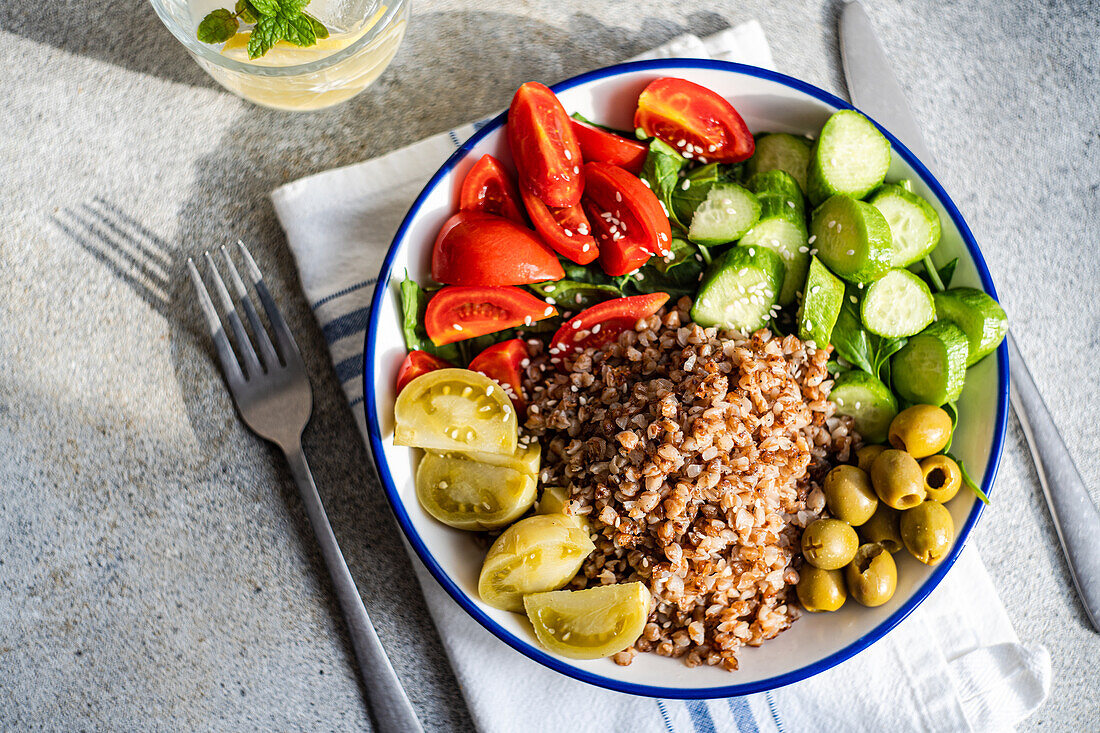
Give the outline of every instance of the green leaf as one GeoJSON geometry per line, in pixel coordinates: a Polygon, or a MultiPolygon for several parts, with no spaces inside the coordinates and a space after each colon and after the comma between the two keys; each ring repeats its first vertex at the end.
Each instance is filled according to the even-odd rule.
{"type": "Polygon", "coordinates": [[[614,281],[604,273],[597,263],[586,265],[580,265],[568,260],[559,258],[565,273],[565,279],[581,283],[591,283],[614,286],[614,281]]]}
{"type": "Polygon", "coordinates": [[[989,505],[990,501],[988,497],[982,490],[978,484],[973,480],[966,469],[963,461],[949,453],[945,454],[954,461],[959,467],[963,484],[967,486],[984,504],[989,505]]]}
{"type": "Polygon", "coordinates": [[[287,23],[286,40],[295,45],[301,47],[308,47],[316,44],[317,38],[313,25],[310,19],[300,13],[286,18],[287,23]]]}
{"type": "MultiPolygon", "coordinates": [[[[936,275],[939,284],[942,284],[944,290],[949,288],[958,264],[957,256],[942,267],[936,269],[936,275]]],[[[928,266],[931,262],[931,257],[925,258],[924,265],[918,274],[929,286],[934,293],[942,290],[938,287],[937,280],[933,278],[928,266]]]]}
{"type": "Polygon", "coordinates": [[[908,339],[903,337],[893,338],[873,337],[872,349],[873,353],[872,365],[873,369],[873,375],[885,384],[890,384],[890,357],[906,345],[908,339]]]}
{"type": "Polygon", "coordinates": [[[456,364],[466,364],[461,360],[458,347],[453,343],[439,347],[435,346],[428,337],[424,325],[424,315],[429,299],[428,295],[417,283],[407,277],[400,284],[402,308],[402,327],[407,350],[422,350],[456,364]]]}
{"type": "Polygon", "coordinates": [[[289,18],[297,16],[301,14],[305,6],[309,5],[309,0],[277,0],[281,13],[289,18]]]}
{"type": "Polygon", "coordinates": [[[704,268],[704,264],[700,255],[700,249],[695,244],[679,238],[673,238],[670,247],[673,256],[668,260],[662,257],[654,257],[634,276],[630,278],[629,288],[632,293],[643,293],[666,292],[673,301],[685,296],[694,297],[704,268]]]}
{"type": "Polygon", "coordinates": [[[302,15],[308,19],[313,26],[314,32],[317,39],[324,39],[329,37],[329,30],[317,19],[313,16],[303,11],[302,15]]]}
{"type": "Polygon", "coordinates": [[[680,182],[680,173],[687,161],[673,148],[655,137],[649,144],[649,148],[641,176],[666,208],[670,221],[682,229],[686,227],[676,218],[671,198],[680,182]]]}
{"type": "Polygon", "coordinates": [[[197,29],[197,37],[200,42],[211,44],[223,43],[229,40],[237,31],[239,24],[233,13],[223,8],[214,10],[204,17],[197,29]]]}
{"type": "Polygon", "coordinates": [[[250,0],[253,8],[258,15],[272,16],[276,15],[280,8],[278,0],[250,0]]]}
{"type": "Polygon", "coordinates": [[[678,221],[689,224],[696,210],[705,200],[711,188],[720,180],[718,163],[711,163],[691,171],[678,182],[671,195],[672,209],[678,221]]]}
{"type": "Polygon", "coordinates": [[[958,422],[958,410],[956,402],[948,402],[941,407],[947,412],[951,419],[951,433],[947,443],[941,451],[941,452],[946,454],[950,450],[953,440],[954,432],[958,422]]]}
{"type": "Polygon", "coordinates": [[[249,0],[237,0],[235,7],[236,14],[240,20],[246,23],[253,23],[257,22],[259,15],[255,8],[249,0]]]}
{"type": "Polygon", "coordinates": [[[265,15],[258,20],[251,34],[248,45],[248,55],[250,59],[258,58],[266,54],[280,40],[286,37],[287,25],[285,17],[278,15],[271,16],[265,15]]]}
{"type": "Polygon", "coordinates": [[[621,292],[615,286],[611,285],[568,280],[557,281],[532,284],[527,287],[539,297],[552,299],[561,310],[567,310],[578,311],[600,302],[621,296],[621,292]]]}
{"type": "Polygon", "coordinates": [[[857,304],[851,301],[852,288],[848,288],[832,333],[831,340],[839,356],[860,369],[872,375],[876,375],[869,336],[862,325],[857,304]]]}

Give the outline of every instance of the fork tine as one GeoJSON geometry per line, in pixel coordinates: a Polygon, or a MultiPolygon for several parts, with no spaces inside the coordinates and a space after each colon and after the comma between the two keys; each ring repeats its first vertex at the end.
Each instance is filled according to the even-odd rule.
{"type": "Polygon", "coordinates": [[[231,386],[243,382],[244,377],[213,303],[192,259],[188,258],[188,269],[216,349],[225,377],[231,386]]]}
{"type": "Polygon", "coordinates": [[[239,317],[232,300],[209,252],[204,252],[204,258],[212,274],[216,291],[225,311],[225,317],[233,331],[240,355],[243,357],[245,373],[248,379],[252,379],[262,373],[262,368],[259,363],[256,353],[239,317]]]}
{"type": "Polygon", "coordinates": [[[284,363],[289,363],[291,355],[300,359],[300,354],[295,341],[284,319],[274,301],[264,282],[261,274],[254,260],[242,241],[238,240],[238,247],[245,261],[248,275],[267,314],[275,334],[284,363]]]}
{"type": "Polygon", "coordinates": [[[228,270],[233,288],[249,322],[255,339],[258,344],[263,364],[267,371],[278,367],[280,363],[279,358],[267,332],[260,320],[237,269],[230,256],[227,248],[223,244],[220,249],[228,270]]]}

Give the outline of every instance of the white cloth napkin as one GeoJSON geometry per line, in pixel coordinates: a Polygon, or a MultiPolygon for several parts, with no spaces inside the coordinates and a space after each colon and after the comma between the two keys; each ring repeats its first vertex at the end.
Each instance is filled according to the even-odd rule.
{"type": "MultiPolygon", "coordinates": [[[[651,700],[607,691],[566,678],[521,656],[485,631],[455,604],[414,556],[413,561],[434,619],[475,723],[481,731],[597,730],[665,733],[774,732],[831,729],[858,730],[1007,731],[1041,705],[1050,688],[1050,656],[1043,646],[1020,643],[975,548],[969,546],[936,591],[887,637],[849,661],[803,682],[762,694],[708,701],[651,700]],[[518,679],[530,694],[513,695],[518,679]]],[[[376,275],[390,240],[411,202],[438,166],[477,128],[471,124],[429,138],[376,159],[295,181],[274,191],[271,198],[295,256],[304,290],[320,323],[357,422],[365,434],[362,382],[364,332],[376,275]]],[[[689,57],[718,58],[772,68],[771,54],[759,23],[752,21],[707,38],[684,35],[638,58],[689,57]]]]}

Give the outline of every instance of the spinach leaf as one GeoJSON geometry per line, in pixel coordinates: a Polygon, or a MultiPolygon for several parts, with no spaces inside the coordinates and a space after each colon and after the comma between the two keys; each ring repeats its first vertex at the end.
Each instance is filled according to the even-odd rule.
{"type": "Polygon", "coordinates": [[[848,287],[835,325],[832,332],[831,341],[838,355],[853,365],[870,374],[875,375],[876,371],[873,364],[873,357],[869,335],[862,325],[857,305],[852,300],[853,289],[848,287]]]}
{"type": "Polygon", "coordinates": [[[588,265],[580,265],[564,258],[559,258],[565,274],[565,280],[587,284],[609,285],[613,286],[614,282],[611,277],[607,276],[598,265],[598,261],[588,265]]]}
{"type": "Polygon", "coordinates": [[[918,276],[922,278],[932,291],[933,293],[942,291],[950,287],[952,279],[958,264],[958,256],[939,268],[934,268],[930,255],[923,260],[923,266],[918,276]],[[933,277],[930,267],[935,270],[936,277],[933,277]]]}
{"type": "Polygon", "coordinates": [[[602,301],[621,296],[619,288],[608,284],[594,283],[570,280],[560,280],[551,282],[533,284],[526,286],[541,298],[554,300],[560,310],[581,310],[602,301]]]}
{"type": "Polygon", "coordinates": [[[873,370],[872,374],[885,384],[890,385],[890,357],[906,345],[908,338],[901,337],[895,338],[873,337],[873,355],[872,364],[873,370]]]}
{"type": "Polygon", "coordinates": [[[400,284],[404,338],[408,350],[421,350],[455,364],[463,364],[468,363],[461,359],[459,348],[454,344],[435,346],[427,335],[424,325],[424,315],[429,298],[425,290],[407,276],[400,284]]]}
{"type": "Polygon", "coordinates": [[[672,210],[677,220],[686,223],[690,223],[695,211],[705,200],[711,188],[720,180],[718,164],[712,163],[692,170],[683,177],[673,191],[671,196],[672,210]]]}
{"type": "Polygon", "coordinates": [[[978,484],[973,480],[967,471],[962,460],[949,453],[945,454],[954,461],[959,467],[963,483],[985,504],[989,506],[990,502],[988,496],[982,490],[978,484]]]}
{"type": "Polygon", "coordinates": [[[623,288],[632,294],[643,293],[667,292],[673,302],[684,296],[693,297],[696,292],[704,266],[699,250],[695,244],[675,237],[670,246],[673,255],[667,260],[662,257],[654,257],[633,276],[623,276],[627,279],[623,288]]]}
{"type": "Polygon", "coordinates": [[[947,443],[941,451],[946,454],[950,449],[953,441],[954,433],[958,420],[958,410],[956,402],[950,402],[945,404],[941,407],[947,412],[951,419],[951,433],[947,443]]]}
{"type": "Polygon", "coordinates": [[[649,143],[649,149],[641,175],[667,210],[670,222],[682,229],[687,229],[676,217],[673,207],[672,197],[681,180],[680,173],[686,164],[686,160],[672,147],[654,137],[649,143]]]}
{"type": "Polygon", "coordinates": [[[571,117],[577,120],[612,134],[629,139],[631,139],[635,136],[630,132],[610,127],[593,121],[585,117],[578,112],[574,112],[571,117]]]}

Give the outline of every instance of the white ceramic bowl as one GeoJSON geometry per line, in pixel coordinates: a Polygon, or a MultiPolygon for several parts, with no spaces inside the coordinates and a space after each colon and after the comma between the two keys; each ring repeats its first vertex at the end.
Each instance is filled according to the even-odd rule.
{"type": "MultiPolygon", "coordinates": [[[[462,609],[519,653],[571,677],[618,691],[665,698],[711,698],[747,694],[782,686],[822,671],[849,658],[886,634],[919,604],[948,572],[980,515],[983,505],[964,489],[949,506],[959,532],[951,554],[936,567],[927,567],[900,552],[897,590],[891,602],[870,610],[851,602],[834,614],[804,614],[790,629],[758,648],[745,648],[739,653],[740,669],[732,674],[715,667],[687,668],[681,660],[640,653],[627,668],[607,660],[577,661],[554,655],[540,647],[526,618],[482,604],[477,592],[477,579],[484,553],[470,535],[438,523],[419,507],[414,490],[415,451],[392,445],[394,381],[404,354],[398,284],[406,270],[417,280],[427,279],[432,243],[439,227],[457,209],[458,193],[464,175],[485,152],[508,159],[503,113],[480,129],[440,168],[417,198],[396,235],[380,272],[366,339],[365,377],[366,417],[377,470],[401,528],[426,566],[462,609]]],[[[630,129],[637,97],[646,84],[657,77],[674,76],[694,81],[729,98],[752,130],[816,134],[832,111],[851,106],[835,96],[791,77],[749,66],[702,60],[660,60],[621,64],[574,77],[553,87],[566,109],[615,127],[630,129]]],[[[989,494],[998,465],[1006,422],[1008,377],[1005,346],[970,370],[959,405],[961,419],[952,449],[989,494]]],[[[938,264],[959,256],[954,284],[980,287],[995,297],[995,290],[975,240],[952,201],[925,167],[886,130],[894,152],[888,180],[910,178],[916,192],[931,202],[942,218],[942,241],[935,253],[938,264]]]]}

